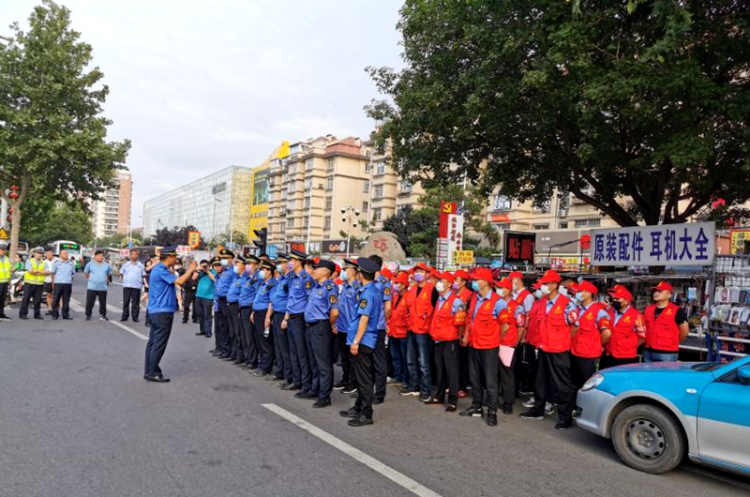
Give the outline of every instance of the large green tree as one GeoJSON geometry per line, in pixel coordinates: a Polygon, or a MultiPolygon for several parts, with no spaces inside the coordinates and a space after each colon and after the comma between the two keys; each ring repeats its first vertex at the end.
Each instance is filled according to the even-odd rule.
{"type": "Polygon", "coordinates": [[[15,251],[26,206],[41,199],[67,201],[84,197],[97,200],[106,189],[114,185],[114,173],[123,166],[130,145],[129,141],[117,142],[107,141],[107,129],[111,122],[101,114],[109,89],[102,82],[103,74],[98,67],[92,67],[92,46],[79,40],[81,35],[71,28],[70,11],[50,0],[45,0],[29,15],[29,32],[24,32],[17,23],[11,26],[14,40],[7,44],[0,43],[0,194],[13,208],[11,234],[11,252],[15,251]]]}
{"type": "Polygon", "coordinates": [[[554,189],[571,193],[624,225],[685,222],[718,197],[731,206],[750,199],[750,3],[733,0],[672,0],[630,1],[476,0],[470,2],[406,0],[400,21],[406,67],[402,70],[369,69],[381,92],[390,98],[369,105],[368,114],[383,123],[375,137],[382,150],[392,145],[394,166],[404,176],[423,175],[448,183],[464,172],[487,191],[498,186],[506,196],[542,203],[552,197],[554,189]]]}
{"type": "MultiPolygon", "coordinates": [[[[37,217],[31,218],[34,222],[23,223],[21,234],[23,240],[33,245],[44,245],[56,240],[70,240],[89,245],[93,238],[91,215],[77,202],[56,202],[43,212],[39,212],[37,217]]],[[[41,203],[46,205],[46,201],[41,203]]]]}

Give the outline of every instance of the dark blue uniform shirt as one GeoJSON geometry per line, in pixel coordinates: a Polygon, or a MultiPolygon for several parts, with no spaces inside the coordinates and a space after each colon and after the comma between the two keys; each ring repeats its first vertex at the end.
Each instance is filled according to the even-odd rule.
{"type": "Polygon", "coordinates": [[[357,296],[360,286],[356,279],[353,283],[345,282],[341,289],[339,297],[339,316],[336,322],[336,326],[339,331],[343,333],[347,333],[353,321],[357,319],[357,307],[358,303],[357,296]]]}
{"type": "Polygon", "coordinates": [[[303,270],[299,274],[289,273],[288,277],[289,285],[289,295],[287,305],[287,313],[292,314],[304,313],[306,307],[309,293],[314,283],[309,274],[303,270]]]}
{"type": "Polygon", "coordinates": [[[272,293],[271,300],[274,312],[286,312],[289,295],[289,280],[287,276],[282,274],[276,281],[276,284],[272,293]]]}
{"type": "Polygon", "coordinates": [[[373,282],[364,286],[358,293],[357,315],[357,319],[352,322],[347,334],[347,345],[351,345],[356,337],[361,316],[368,316],[369,320],[364,334],[360,342],[361,344],[374,349],[376,345],[378,328],[377,326],[380,314],[382,311],[382,292],[373,282]]]}
{"type": "Polygon", "coordinates": [[[242,286],[239,297],[239,303],[241,307],[249,307],[253,305],[258,289],[260,285],[260,282],[255,273],[247,277],[242,286]]]}
{"type": "Polygon", "coordinates": [[[243,273],[242,275],[237,277],[233,280],[231,285],[227,293],[226,298],[228,303],[238,303],[241,290],[245,282],[248,278],[247,274],[243,273]]]}
{"type": "Polygon", "coordinates": [[[378,331],[386,330],[385,309],[385,303],[391,301],[391,292],[392,290],[390,281],[385,277],[381,275],[373,283],[378,286],[382,296],[382,307],[380,315],[378,322],[378,331]]]}
{"type": "Polygon", "coordinates": [[[309,294],[307,304],[304,313],[305,321],[309,323],[329,319],[331,311],[338,308],[338,289],[335,283],[330,279],[323,283],[315,283],[309,294]]]}
{"type": "Polygon", "coordinates": [[[226,298],[228,292],[234,280],[239,276],[234,272],[232,267],[226,267],[222,272],[219,278],[216,279],[216,283],[215,296],[218,298],[226,298]]]}
{"type": "Polygon", "coordinates": [[[258,290],[255,295],[253,306],[253,310],[267,310],[269,305],[271,302],[272,295],[277,284],[273,276],[266,281],[262,281],[258,280],[258,290]]]}
{"type": "Polygon", "coordinates": [[[166,265],[160,262],[151,269],[149,277],[149,293],[148,314],[165,313],[174,313],[178,308],[176,295],[175,284],[177,279],[177,275],[169,271],[166,265]]]}

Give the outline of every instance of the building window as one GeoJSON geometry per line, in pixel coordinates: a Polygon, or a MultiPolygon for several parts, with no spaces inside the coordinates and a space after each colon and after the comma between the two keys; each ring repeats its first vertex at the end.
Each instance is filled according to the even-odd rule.
{"type": "Polygon", "coordinates": [[[282,177],[282,184],[285,183],[287,183],[289,179],[289,175],[286,173],[284,173],[282,177]]]}
{"type": "Polygon", "coordinates": [[[307,228],[309,224],[309,216],[306,216],[302,218],[302,223],[304,228],[307,228]]]}
{"type": "Polygon", "coordinates": [[[331,216],[325,216],[324,221],[324,229],[326,230],[330,230],[331,228],[331,216]]]}
{"type": "Polygon", "coordinates": [[[601,224],[601,218],[590,218],[588,219],[581,219],[575,220],[575,228],[588,227],[599,227],[601,224]]]}
{"type": "Polygon", "coordinates": [[[294,218],[290,218],[287,220],[287,224],[288,228],[293,229],[295,226],[295,220],[294,218]]]}
{"type": "Polygon", "coordinates": [[[374,198],[382,198],[383,196],[383,185],[376,185],[374,189],[374,198]]]}
{"type": "Polygon", "coordinates": [[[532,227],[535,230],[548,230],[549,228],[549,224],[547,223],[543,224],[533,224],[532,227]]]}
{"type": "Polygon", "coordinates": [[[373,221],[377,222],[381,220],[382,216],[382,210],[380,209],[374,209],[373,212],[373,221]]]}
{"type": "Polygon", "coordinates": [[[367,163],[365,166],[365,173],[367,174],[371,173],[372,169],[372,163],[367,163]]]}
{"type": "Polygon", "coordinates": [[[296,182],[293,182],[288,185],[288,193],[291,194],[295,193],[296,191],[296,182]]]}
{"type": "Polygon", "coordinates": [[[281,198],[282,200],[286,200],[288,195],[287,192],[287,190],[282,190],[281,194],[281,198]]]}
{"type": "Polygon", "coordinates": [[[290,210],[295,210],[296,208],[296,200],[292,199],[287,202],[287,209],[290,210]]]}
{"type": "Polygon", "coordinates": [[[412,186],[410,182],[404,180],[399,183],[399,187],[401,192],[404,193],[411,193],[412,189],[412,186]]]}
{"type": "Polygon", "coordinates": [[[498,211],[506,211],[511,209],[512,204],[511,200],[507,197],[503,195],[497,195],[494,199],[493,206],[493,210],[498,211]]]}
{"type": "Polygon", "coordinates": [[[567,195],[563,195],[559,197],[558,204],[558,209],[564,210],[565,209],[569,209],[570,201],[570,196],[569,194],[567,195]]]}
{"type": "Polygon", "coordinates": [[[273,202],[274,200],[274,194],[273,192],[269,192],[268,195],[268,202],[273,202]]]}
{"type": "Polygon", "coordinates": [[[282,222],[278,225],[280,226],[279,230],[282,234],[283,233],[286,231],[286,223],[284,222],[282,222]]]}
{"type": "Polygon", "coordinates": [[[327,172],[331,172],[334,171],[336,159],[337,158],[333,157],[327,160],[327,166],[326,170],[327,172]]]}
{"type": "Polygon", "coordinates": [[[308,191],[312,189],[312,178],[307,178],[305,181],[305,190],[308,191]]]}
{"type": "Polygon", "coordinates": [[[381,175],[385,174],[385,162],[381,161],[382,162],[378,162],[376,168],[376,173],[377,175],[381,175]]]}
{"type": "Polygon", "coordinates": [[[369,209],[369,202],[367,201],[363,201],[362,206],[362,210],[363,212],[367,212],[369,209]]]}
{"type": "Polygon", "coordinates": [[[309,196],[304,199],[304,209],[310,209],[311,205],[311,199],[309,196]]]}
{"type": "Polygon", "coordinates": [[[288,170],[289,174],[296,174],[297,170],[297,164],[295,163],[289,165],[288,170]]]}
{"type": "Polygon", "coordinates": [[[332,190],[333,188],[333,177],[328,177],[327,180],[326,189],[328,190],[332,190]]]}
{"type": "Polygon", "coordinates": [[[306,161],[306,170],[309,171],[313,170],[314,162],[314,158],[308,158],[306,161]]]}
{"type": "Polygon", "coordinates": [[[327,210],[331,210],[332,208],[332,199],[331,197],[327,197],[325,203],[325,209],[327,210]]]}
{"type": "Polygon", "coordinates": [[[562,229],[568,229],[568,222],[566,221],[564,222],[560,222],[559,224],[559,228],[562,229]]]}
{"type": "Polygon", "coordinates": [[[370,191],[370,181],[368,180],[367,179],[364,183],[364,193],[369,193],[370,191]]]}

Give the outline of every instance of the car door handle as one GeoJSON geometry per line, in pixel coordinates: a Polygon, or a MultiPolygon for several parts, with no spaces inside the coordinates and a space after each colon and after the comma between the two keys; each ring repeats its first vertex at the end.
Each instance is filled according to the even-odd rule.
{"type": "Polygon", "coordinates": [[[689,394],[696,394],[697,392],[697,390],[692,388],[689,388],[685,391],[689,394]]]}

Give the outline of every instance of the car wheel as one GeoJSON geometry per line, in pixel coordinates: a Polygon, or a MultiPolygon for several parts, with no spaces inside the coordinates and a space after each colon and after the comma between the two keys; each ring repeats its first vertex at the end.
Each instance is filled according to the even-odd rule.
{"type": "Polygon", "coordinates": [[[626,408],[618,414],[613,423],[611,433],[612,441],[615,449],[620,458],[630,467],[647,473],[658,474],[670,471],[680,464],[686,451],[686,444],[684,435],[681,428],[671,415],[663,409],[652,405],[640,404],[626,408]]]}

